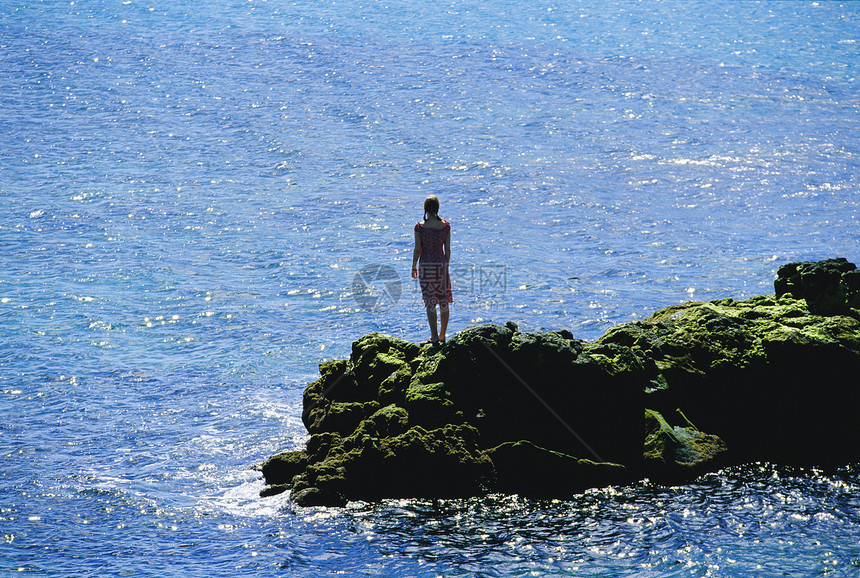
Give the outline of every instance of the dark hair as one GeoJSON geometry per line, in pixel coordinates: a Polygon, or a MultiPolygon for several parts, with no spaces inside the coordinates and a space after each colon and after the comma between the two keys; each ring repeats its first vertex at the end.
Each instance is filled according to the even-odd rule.
{"type": "Polygon", "coordinates": [[[436,216],[437,220],[438,218],[439,205],[440,207],[439,199],[434,195],[430,195],[425,199],[424,204],[424,220],[427,220],[428,213],[436,216]]]}

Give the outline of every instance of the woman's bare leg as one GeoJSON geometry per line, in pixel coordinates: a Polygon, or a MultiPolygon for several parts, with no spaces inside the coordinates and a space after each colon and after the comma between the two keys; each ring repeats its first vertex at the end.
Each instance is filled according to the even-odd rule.
{"type": "Polygon", "coordinates": [[[439,332],[438,337],[440,341],[445,341],[446,337],[446,333],[449,317],[449,307],[447,303],[440,303],[441,328],[439,332]]]}
{"type": "Polygon", "coordinates": [[[437,318],[435,305],[427,308],[427,314],[428,322],[430,327],[431,335],[431,341],[435,342],[439,340],[439,336],[437,332],[437,318]]]}

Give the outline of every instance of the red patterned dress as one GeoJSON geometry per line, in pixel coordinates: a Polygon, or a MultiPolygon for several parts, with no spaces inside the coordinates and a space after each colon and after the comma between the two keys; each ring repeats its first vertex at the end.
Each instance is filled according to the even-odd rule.
{"type": "Polygon", "coordinates": [[[414,230],[419,234],[421,241],[421,251],[419,256],[418,269],[419,282],[425,307],[433,307],[440,303],[449,303],[453,302],[452,288],[449,273],[448,260],[444,252],[444,243],[451,230],[450,224],[443,219],[443,227],[439,229],[430,228],[419,222],[415,225],[414,230]]]}

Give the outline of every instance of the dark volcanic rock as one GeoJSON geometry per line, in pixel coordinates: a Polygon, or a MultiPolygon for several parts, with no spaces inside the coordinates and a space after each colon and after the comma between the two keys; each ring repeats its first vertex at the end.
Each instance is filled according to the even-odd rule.
{"type": "Polygon", "coordinates": [[[860,402],[860,388],[856,387],[860,366],[860,322],[848,316],[819,316],[808,313],[805,302],[784,297],[760,296],[744,301],[723,300],[707,303],[689,303],[663,309],[642,322],[621,325],[609,331],[596,343],[614,343],[630,347],[644,362],[649,388],[645,405],[669,417],[679,408],[704,431],[715,434],[725,441],[732,462],[757,460],[796,464],[838,463],[860,459],[860,444],[846,441],[860,439],[860,422],[853,417],[860,402]]]}
{"type": "Polygon", "coordinates": [[[581,459],[559,452],[540,447],[529,441],[523,440],[515,442],[506,442],[487,451],[496,471],[495,490],[537,497],[557,497],[571,495],[589,488],[621,484],[631,481],[630,475],[623,465],[611,463],[600,463],[585,459],[581,459]]]}
{"type": "Polygon", "coordinates": [[[777,297],[787,294],[799,299],[805,299],[811,313],[822,315],[835,315],[842,314],[860,316],[860,272],[853,263],[848,262],[845,258],[835,258],[817,262],[803,262],[786,264],[779,268],[774,285],[777,297]]]}
{"type": "Polygon", "coordinates": [[[320,364],[320,378],[306,387],[302,417],[310,435],[306,449],[277,455],[262,466],[270,495],[290,487],[292,500],[301,505],[339,505],[351,500],[372,500],[388,497],[460,497],[497,491],[539,496],[566,496],[584,489],[647,476],[657,481],[677,483],[729,464],[755,460],[807,465],[860,461],[860,421],[854,417],[860,400],[860,321],[858,271],[844,259],[815,263],[795,263],[780,268],[776,296],[684,304],[662,309],[643,321],[616,326],[592,344],[576,339],[566,330],[523,334],[514,323],[469,327],[443,346],[420,346],[374,332],[354,342],[350,358],[320,364]]]}
{"type": "Polygon", "coordinates": [[[290,484],[294,477],[302,473],[307,466],[308,458],[306,451],[300,450],[282,453],[274,456],[262,464],[261,470],[265,479],[266,484],[273,485],[279,485],[290,484]]]}
{"type": "Polygon", "coordinates": [[[726,444],[717,436],[703,433],[694,427],[671,426],[658,411],[645,409],[646,434],[644,452],[644,472],[656,481],[671,483],[688,480],[703,473],[717,469],[726,463],[726,444]]]}
{"type": "Polygon", "coordinates": [[[506,327],[486,325],[466,329],[442,348],[426,356],[413,375],[407,394],[406,405],[416,423],[426,419],[432,426],[438,420],[456,423],[463,421],[479,429],[481,446],[487,449],[508,441],[529,440],[540,446],[600,461],[624,462],[641,456],[643,391],[640,368],[634,358],[608,358],[604,350],[585,352],[582,342],[567,338],[556,332],[540,334],[515,333],[506,327]]]}
{"type": "Polygon", "coordinates": [[[370,420],[365,420],[353,435],[346,438],[334,437],[324,441],[325,448],[315,454],[324,457],[310,463],[303,474],[293,480],[293,490],[319,490],[292,496],[299,505],[327,505],[320,502],[328,498],[332,505],[355,499],[373,500],[389,497],[413,497],[418,496],[443,498],[472,496],[483,492],[485,482],[493,472],[489,458],[478,448],[476,441],[479,432],[466,425],[449,425],[429,431],[419,426],[415,426],[398,435],[385,438],[370,420]]]}

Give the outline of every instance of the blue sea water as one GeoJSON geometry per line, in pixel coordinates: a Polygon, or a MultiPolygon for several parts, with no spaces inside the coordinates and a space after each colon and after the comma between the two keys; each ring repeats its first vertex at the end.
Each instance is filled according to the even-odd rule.
{"type": "Polygon", "coordinates": [[[583,339],[676,302],[768,294],[781,263],[839,256],[860,260],[860,2],[647,2],[287,0],[34,0],[0,5],[0,573],[74,576],[142,575],[609,576],[860,575],[860,468],[852,464],[830,471],[752,464],[709,475],[688,486],[666,488],[647,483],[589,491],[566,502],[502,496],[458,501],[395,500],[336,509],[293,507],[285,495],[260,500],[261,479],[252,466],[272,454],[304,444],[300,395],[322,360],[347,357],[351,341],[372,330],[418,341],[427,336],[420,298],[409,273],[413,226],[425,195],[437,194],[452,226],[454,278],[453,333],[472,323],[516,321],[523,330],[567,328],[583,339]],[[399,278],[361,277],[391,267],[399,278]],[[377,307],[361,300],[368,285],[377,307]]]}

